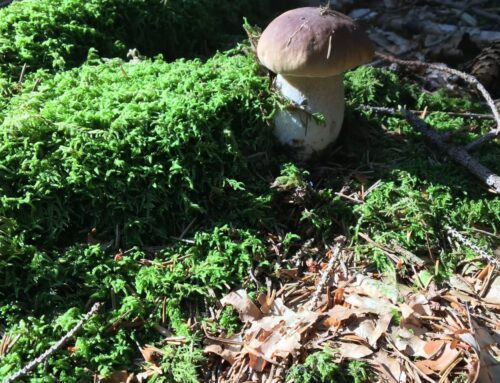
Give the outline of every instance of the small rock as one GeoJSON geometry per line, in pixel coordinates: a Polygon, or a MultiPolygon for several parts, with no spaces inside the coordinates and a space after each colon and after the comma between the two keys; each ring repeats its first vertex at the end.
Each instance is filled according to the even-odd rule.
{"type": "Polygon", "coordinates": [[[367,8],[360,8],[352,10],[349,14],[349,16],[355,20],[369,21],[374,19],[378,16],[377,12],[371,9],[367,8]]]}

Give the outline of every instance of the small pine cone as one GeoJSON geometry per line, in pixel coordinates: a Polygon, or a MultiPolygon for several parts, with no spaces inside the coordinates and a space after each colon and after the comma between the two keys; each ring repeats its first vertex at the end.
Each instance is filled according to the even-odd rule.
{"type": "Polygon", "coordinates": [[[494,97],[500,95],[500,40],[494,42],[489,46],[482,50],[480,54],[473,60],[470,73],[478,79],[494,97]]]}

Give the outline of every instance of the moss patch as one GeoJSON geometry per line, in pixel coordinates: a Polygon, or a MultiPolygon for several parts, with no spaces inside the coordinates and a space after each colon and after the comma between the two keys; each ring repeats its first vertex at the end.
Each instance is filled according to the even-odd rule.
{"type": "Polygon", "coordinates": [[[117,226],[129,244],[136,243],[147,234],[148,242],[181,234],[183,227],[196,217],[229,208],[227,202],[240,200],[243,212],[245,200],[253,200],[252,185],[246,186],[249,176],[246,156],[269,148],[271,142],[268,121],[273,105],[264,78],[257,75],[257,67],[252,58],[235,52],[217,55],[206,62],[180,60],[170,65],[160,60],[129,64],[117,60],[106,63],[87,64],[80,68],[46,78],[36,91],[26,90],[12,99],[7,108],[1,112],[0,177],[1,207],[6,215],[13,217],[34,236],[42,237],[46,244],[61,237],[62,233],[77,233],[95,227],[104,235],[117,226]]]}
{"type": "Polygon", "coordinates": [[[138,48],[141,53],[149,56],[161,53],[168,59],[202,54],[207,55],[215,49],[235,41],[229,34],[244,35],[241,27],[243,15],[253,20],[266,13],[269,2],[241,0],[236,1],[184,0],[167,1],[159,0],[90,0],[86,1],[74,0],[23,0],[14,2],[6,8],[0,9],[0,74],[17,80],[24,64],[28,65],[28,72],[41,68],[52,70],[60,70],[79,65],[84,61],[90,48],[96,49],[104,57],[124,57],[129,48],[138,48]]]}
{"type": "MultiPolygon", "coordinates": [[[[431,253],[440,263],[438,283],[454,270],[457,260],[472,255],[467,249],[449,247],[444,230],[450,224],[484,246],[494,246],[500,219],[500,204],[468,172],[427,148],[422,139],[400,118],[383,117],[356,109],[360,104],[395,105],[401,102],[411,108],[429,107],[428,121],[442,131],[457,127],[460,121],[447,118],[446,111],[480,110],[472,100],[456,100],[446,95],[422,96],[416,86],[401,82],[394,74],[380,69],[360,68],[346,77],[349,110],[340,141],[317,162],[305,166],[291,163],[273,147],[269,123],[276,103],[253,59],[235,50],[204,62],[180,60],[169,65],[160,60],[132,63],[94,60],[77,69],[44,77],[36,90],[32,91],[33,80],[1,110],[0,178],[1,198],[0,243],[0,323],[12,336],[21,335],[16,345],[0,362],[0,379],[8,376],[51,344],[76,322],[92,301],[105,301],[105,307],[68,345],[31,376],[44,382],[90,380],[95,373],[108,376],[118,370],[141,371],[132,361],[139,356],[137,344],[154,343],[164,350],[160,362],[166,372],[157,382],[195,382],[203,364],[200,323],[234,332],[240,323],[232,311],[225,311],[218,323],[209,318],[208,310],[222,295],[235,288],[256,289],[248,276],[250,267],[259,280],[278,277],[283,266],[307,239],[329,243],[340,233],[347,235],[358,255],[381,269],[393,267],[389,259],[359,237],[360,231],[389,246],[393,240],[424,259],[431,253]],[[187,338],[187,344],[180,347],[162,345],[157,324],[187,338]],[[337,194],[365,191],[377,182],[378,186],[365,197],[362,205],[337,194]],[[96,227],[98,232],[85,239],[90,228],[96,227]],[[274,248],[269,241],[279,237],[274,248]],[[172,239],[182,235],[185,242],[172,239]],[[161,250],[147,245],[161,245],[161,250]]],[[[327,381],[333,372],[351,381],[366,381],[366,373],[361,366],[333,365],[326,353],[310,357],[292,372],[306,381],[327,381]]],[[[491,142],[478,153],[479,158],[498,172],[499,145],[491,142]]],[[[491,121],[468,121],[474,128],[459,138],[465,142],[490,128],[491,121]]],[[[431,262],[426,272],[432,276],[435,267],[431,262]]]]}

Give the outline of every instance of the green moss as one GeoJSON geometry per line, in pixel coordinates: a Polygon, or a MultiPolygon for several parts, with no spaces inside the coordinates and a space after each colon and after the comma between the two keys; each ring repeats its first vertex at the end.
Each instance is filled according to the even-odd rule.
{"type": "Polygon", "coordinates": [[[344,80],[346,91],[347,106],[357,107],[360,105],[385,106],[408,105],[414,105],[416,96],[419,94],[418,89],[415,85],[409,83],[403,84],[398,78],[396,74],[385,69],[365,66],[346,73],[344,80]]]}
{"type": "MultiPolygon", "coordinates": [[[[429,182],[411,175],[405,171],[393,171],[394,182],[386,182],[370,194],[365,204],[354,207],[359,218],[356,230],[369,234],[372,238],[380,243],[390,244],[395,241],[423,258],[429,258],[429,251],[437,258],[443,256],[442,249],[447,247],[445,238],[447,227],[464,228],[484,228],[494,233],[498,233],[498,222],[500,222],[500,201],[496,199],[478,199],[470,198],[467,194],[457,195],[449,187],[429,182]]],[[[447,261],[445,266],[447,270],[452,270],[459,257],[455,256],[447,261]]],[[[483,245],[492,246],[491,239],[485,238],[480,240],[483,245]]],[[[475,235],[471,231],[469,235],[475,235]]]]}
{"type": "Polygon", "coordinates": [[[118,226],[130,243],[136,243],[147,233],[149,241],[178,234],[195,217],[224,209],[228,200],[250,201],[258,206],[251,185],[245,186],[249,178],[246,156],[269,147],[272,143],[268,122],[273,103],[267,90],[265,79],[257,75],[257,66],[251,57],[234,52],[217,55],[206,62],[178,60],[170,65],[160,60],[129,64],[116,60],[107,63],[91,64],[46,78],[36,91],[26,90],[12,99],[6,110],[2,111],[0,155],[0,205],[7,216],[12,216],[33,235],[38,232],[46,244],[58,238],[62,232],[77,232],[95,227],[104,235],[118,226]]]}
{"type": "MultiPolygon", "coordinates": [[[[79,321],[86,302],[98,300],[106,303],[105,308],[87,324],[75,340],[71,340],[69,346],[76,346],[75,352],[62,351],[45,366],[40,366],[35,376],[53,375],[70,382],[87,377],[91,371],[106,375],[117,369],[130,368],[133,358],[137,353],[136,341],[142,345],[158,341],[161,337],[153,327],[163,319],[161,302],[165,302],[167,325],[178,335],[186,335],[190,341],[198,342],[186,324],[187,317],[195,314],[205,303],[213,304],[213,293],[220,297],[227,287],[233,287],[242,283],[252,263],[265,255],[265,247],[261,241],[248,231],[230,229],[228,226],[217,228],[210,232],[200,232],[195,235],[193,244],[173,246],[152,257],[138,250],[129,251],[118,260],[97,246],[76,246],[59,253],[18,254],[15,266],[18,278],[4,281],[0,303],[1,322],[13,336],[20,336],[15,349],[0,361],[0,378],[4,378],[40,353],[79,321]],[[138,321],[140,326],[130,325],[138,321]]],[[[170,366],[178,361],[191,366],[186,372],[182,367],[173,370],[163,378],[181,382],[193,381],[196,374],[196,365],[200,362],[201,351],[188,352],[179,348],[166,346],[162,362],[170,366]]]]}
{"type": "Polygon", "coordinates": [[[445,90],[441,89],[434,92],[423,92],[419,94],[416,106],[420,109],[427,108],[431,111],[442,111],[451,110],[455,112],[466,112],[480,108],[480,103],[471,99],[472,98],[466,96],[462,97],[451,97],[445,90]]]}
{"type": "Polygon", "coordinates": [[[28,65],[28,72],[41,68],[60,70],[79,65],[86,59],[88,50],[93,47],[104,57],[124,57],[129,48],[138,48],[141,53],[148,56],[162,53],[169,59],[209,53],[223,44],[235,40],[227,37],[228,34],[244,35],[241,26],[243,16],[251,17],[253,22],[257,15],[261,16],[268,6],[267,1],[253,1],[245,0],[217,2],[206,0],[89,0],[83,2],[79,0],[23,0],[14,2],[9,6],[0,10],[0,73],[17,80],[24,64],[28,65]]]}
{"type": "Polygon", "coordinates": [[[368,370],[369,366],[367,362],[361,361],[353,360],[349,362],[347,369],[350,376],[352,376],[353,380],[354,383],[360,383],[367,382],[370,380],[370,376],[368,372],[368,370]]]}
{"type": "Polygon", "coordinates": [[[360,383],[367,382],[369,378],[367,370],[367,364],[359,361],[350,361],[342,365],[336,364],[333,360],[334,349],[326,348],[324,350],[315,352],[308,356],[302,364],[293,365],[290,369],[286,377],[286,381],[292,381],[298,383],[340,383],[347,382],[360,383]]]}
{"type": "MultiPolygon", "coordinates": [[[[89,381],[96,372],[105,375],[120,369],[139,371],[132,361],[138,356],[137,344],[155,343],[165,351],[160,361],[166,372],[157,381],[195,382],[202,361],[200,328],[187,325],[188,317],[207,321],[206,308],[231,289],[248,287],[248,268],[253,268],[258,279],[273,276],[275,248],[268,250],[269,238],[281,236],[276,246],[285,261],[309,238],[329,244],[341,233],[350,235],[353,249],[380,268],[390,267],[390,261],[355,234],[363,231],[376,241],[390,245],[393,240],[419,256],[427,257],[430,250],[441,262],[438,283],[452,271],[458,259],[473,253],[448,247],[445,232],[448,225],[461,229],[482,246],[494,246],[493,238],[477,234],[472,228],[498,233],[500,205],[469,173],[434,151],[399,117],[383,117],[356,109],[359,104],[425,106],[414,85],[402,84],[392,72],[364,67],[346,75],[349,112],[342,137],[335,150],[326,152],[319,163],[305,165],[291,164],[273,149],[269,122],[276,104],[253,59],[235,50],[204,62],[180,60],[170,64],[157,60],[132,64],[114,60],[106,62],[93,58],[82,67],[55,75],[37,73],[43,81],[33,91],[33,79],[27,79],[24,87],[0,112],[0,203],[0,323],[12,336],[21,335],[15,347],[0,361],[0,378],[6,377],[51,344],[79,319],[91,301],[100,300],[106,305],[68,345],[77,349],[60,351],[31,377],[40,381],[89,381]],[[187,346],[161,346],[155,323],[187,337],[187,346]],[[378,186],[359,204],[335,194],[342,189],[347,193],[365,189],[379,180],[378,186]],[[102,245],[80,244],[94,225],[102,245]],[[116,226],[127,252],[115,257],[117,250],[112,250],[116,226]],[[164,249],[155,254],[130,244],[164,244],[164,249]],[[183,234],[188,243],[173,242],[172,236],[179,236],[192,221],[193,229],[183,234]]],[[[298,382],[367,381],[365,366],[332,363],[331,350],[309,356],[303,364],[292,367],[289,376],[298,382]]],[[[432,109],[427,119],[441,131],[457,130],[463,119],[446,117],[457,104],[457,100],[443,94],[437,97],[443,110],[432,109]]],[[[498,167],[499,145],[491,143],[478,153],[480,159],[498,167]]],[[[226,309],[219,321],[223,331],[237,331],[239,323],[233,311],[226,309]]],[[[477,122],[477,130],[459,138],[466,143],[488,128],[488,122],[477,122]]]]}
{"type": "Polygon", "coordinates": [[[332,350],[326,348],[326,350],[313,353],[306,358],[303,364],[296,365],[292,367],[287,375],[286,380],[301,383],[326,383],[330,382],[333,383],[337,381],[336,377],[339,377],[340,368],[337,364],[333,362],[333,357],[332,350]]]}
{"type": "Polygon", "coordinates": [[[240,319],[236,310],[231,306],[225,306],[223,309],[219,319],[218,324],[220,328],[226,331],[227,336],[230,336],[238,332],[239,329],[241,329],[242,323],[240,319]]]}
{"type": "MultiPolygon", "coordinates": [[[[462,256],[449,248],[446,239],[446,227],[451,226],[465,231],[486,247],[495,247],[494,239],[477,235],[471,228],[480,228],[497,234],[500,220],[500,201],[489,194],[477,179],[465,169],[428,147],[422,137],[418,134],[401,118],[380,116],[374,113],[357,111],[352,114],[366,130],[365,146],[358,147],[353,142],[360,137],[348,138],[345,143],[351,152],[351,157],[358,156],[365,169],[370,171],[372,181],[381,180],[380,186],[370,193],[364,204],[354,206],[353,212],[357,217],[355,231],[369,234],[374,240],[389,245],[394,240],[423,258],[428,258],[430,252],[443,263],[441,271],[444,276],[453,271],[456,263],[462,256]]],[[[469,125],[470,131],[453,139],[457,145],[466,144],[491,128],[491,121],[473,120],[451,116],[446,112],[481,112],[480,107],[468,97],[454,98],[441,91],[430,95],[418,96],[407,103],[408,107],[428,108],[429,113],[426,119],[438,132],[454,132],[469,125]]],[[[487,145],[475,156],[494,171],[499,172],[498,162],[492,159],[500,157],[500,145],[492,143],[487,145]]],[[[378,79],[379,75],[374,69],[351,72],[348,86],[364,81],[368,84],[375,84],[375,90],[384,91],[376,85],[383,81],[378,79]]],[[[386,256],[359,241],[358,252],[374,258],[380,267],[388,267],[386,256]]],[[[386,89],[408,87],[392,76],[386,74],[381,78],[390,80],[386,89]]],[[[360,101],[373,105],[379,105],[380,95],[371,99],[364,96],[360,101]]],[[[382,105],[392,103],[386,100],[382,105]]],[[[374,90],[366,90],[370,95],[374,90]]]]}

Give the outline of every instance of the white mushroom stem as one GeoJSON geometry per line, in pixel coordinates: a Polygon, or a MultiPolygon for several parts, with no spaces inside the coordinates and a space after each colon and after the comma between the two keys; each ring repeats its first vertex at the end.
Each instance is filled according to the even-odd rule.
{"type": "Polygon", "coordinates": [[[298,160],[306,160],[315,152],[320,151],[336,140],[340,132],[344,116],[345,103],[344,98],[343,74],[330,77],[299,77],[278,75],[276,79],[276,86],[284,97],[292,101],[294,105],[277,113],[275,120],[275,134],[281,144],[293,147],[298,160]],[[317,115],[324,120],[320,121],[312,115],[317,115]]]}

